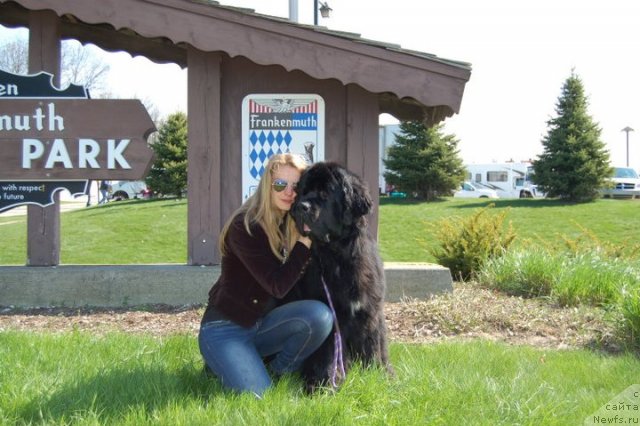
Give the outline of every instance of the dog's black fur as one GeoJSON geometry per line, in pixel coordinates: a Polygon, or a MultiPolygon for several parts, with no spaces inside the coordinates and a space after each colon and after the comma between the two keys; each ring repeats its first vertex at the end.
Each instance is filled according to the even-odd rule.
{"type": "MultiPolygon", "coordinates": [[[[324,290],[322,279],[328,287],[336,313],[342,339],[345,370],[355,360],[361,360],[364,366],[375,364],[384,366],[391,371],[388,359],[385,318],[383,311],[385,288],[384,270],[378,252],[376,243],[367,232],[367,222],[365,216],[372,209],[372,201],[366,186],[361,179],[338,164],[321,162],[313,165],[303,173],[297,187],[297,196],[291,212],[299,231],[312,239],[312,260],[302,280],[288,296],[285,301],[304,299],[316,299],[328,303],[324,290]]],[[[308,391],[327,384],[331,375],[334,352],[334,340],[331,334],[320,348],[305,361],[301,372],[308,391]]]]}

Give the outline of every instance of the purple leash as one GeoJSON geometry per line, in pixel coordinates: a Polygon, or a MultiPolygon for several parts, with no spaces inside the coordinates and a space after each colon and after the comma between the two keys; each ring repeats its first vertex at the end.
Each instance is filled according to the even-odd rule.
{"type": "Polygon", "coordinates": [[[334,320],[334,354],[332,368],[331,380],[333,388],[338,388],[336,380],[337,376],[344,378],[346,374],[343,360],[342,343],[341,335],[338,321],[336,313],[328,287],[322,275],[321,278],[324,289],[334,320]]]}

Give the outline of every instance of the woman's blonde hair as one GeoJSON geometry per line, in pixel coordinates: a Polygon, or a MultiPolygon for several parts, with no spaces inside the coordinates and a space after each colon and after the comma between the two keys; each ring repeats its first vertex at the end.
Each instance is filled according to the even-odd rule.
{"type": "Polygon", "coordinates": [[[247,232],[251,235],[251,226],[257,223],[261,226],[267,236],[272,253],[280,260],[284,261],[287,254],[296,242],[300,235],[293,220],[288,220],[283,229],[281,225],[287,215],[282,216],[272,202],[271,191],[273,176],[278,169],[285,166],[293,167],[301,173],[307,166],[305,159],[299,155],[287,153],[273,155],[268,162],[257,189],[231,216],[222,229],[219,241],[219,250],[223,256],[226,252],[225,240],[230,226],[237,215],[244,213],[244,225],[247,232]]]}

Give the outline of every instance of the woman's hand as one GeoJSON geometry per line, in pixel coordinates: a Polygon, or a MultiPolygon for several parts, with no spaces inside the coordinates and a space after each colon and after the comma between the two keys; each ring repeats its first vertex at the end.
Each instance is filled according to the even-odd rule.
{"type": "Polygon", "coordinates": [[[303,236],[300,236],[298,239],[298,241],[302,243],[308,248],[312,247],[311,246],[311,239],[307,237],[303,236]]]}

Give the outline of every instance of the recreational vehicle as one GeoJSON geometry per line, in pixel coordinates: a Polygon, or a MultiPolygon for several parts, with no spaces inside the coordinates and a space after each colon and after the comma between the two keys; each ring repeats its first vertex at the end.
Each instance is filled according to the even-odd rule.
{"type": "Polygon", "coordinates": [[[466,165],[467,173],[467,180],[472,182],[478,188],[486,188],[495,190],[500,198],[529,198],[542,196],[536,190],[535,186],[531,181],[531,177],[533,169],[531,163],[514,163],[508,162],[506,163],[474,164],[466,165]]]}

